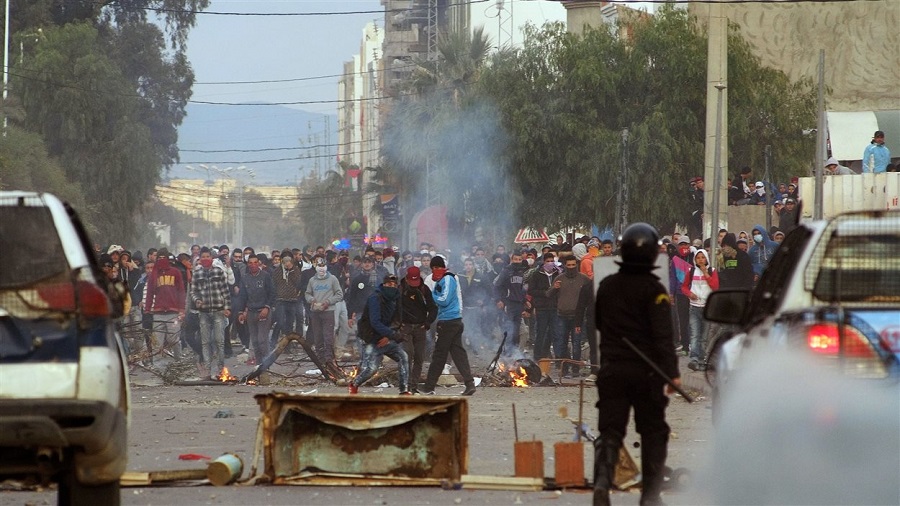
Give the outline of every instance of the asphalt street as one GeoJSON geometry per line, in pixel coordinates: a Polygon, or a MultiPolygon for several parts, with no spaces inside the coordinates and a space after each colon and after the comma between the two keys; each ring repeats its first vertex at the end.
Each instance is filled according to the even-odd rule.
{"type": "MultiPolygon", "coordinates": [[[[345,394],[346,389],[305,377],[278,377],[274,385],[168,386],[148,371],[137,369],[132,376],[132,419],[129,437],[129,471],[175,470],[205,467],[204,462],[179,460],[179,455],[194,454],[216,457],[224,453],[237,453],[245,462],[244,478],[248,475],[254,448],[259,409],[253,395],[274,391],[293,393],[345,394]],[[232,413],[232,417],[216,418],[218,412],[232,413]]],[[[434,487],[342,487],[257,485],[216,487],[208,485],[122,488],[123,505],[205,504],[228,505],[334,504],[362,505],[407,504],[590,504],[590,490],[526,492],[471,490],[444,490],[434,487]]],[[[520,439],[544,441],[545,476],[554,476],[553,443],[574,440],[574,424],[559,415],[563,406],[569,417],[578,417],[578,386],[482,387],[469,400],[469,475],[514,476],[514,436],[511,405],[515,404],[520,439]]],[[[704,503],[703,486],[695,481],[713,450],[710,402],[701,389],[700,375],[683,368],[687,390],[698,397],[692,405],[676,395],[672,397],[667,416],[672,430],[668,462],[669,467],[691,469],[693,485],[689,490],[669,490],[663,498],[670,505],[704,503]]],[[[0,504],[42,505],[56,503],[56,491],[52,490],[0,491],[0,504]]],[[[596,430],[596,390],[589,384],[584,392],[584,422],[596,430]]],[[[613,493],[613,504],[638,504],[639,489],[613,493]]],[[[640,461],[639,438],[631,424],[625,443],[635,460],[640,461]]],[[[283,374],[310,369],[307,364],[293,365],[286,359],[272,369],[283,374]]],[[[585,442],[584,461],[586,475],[590,479],[593,467],[593,446],[585,442]]],[[[396,387],[382,388],[364,386],[358,395],[395,394],[396,387]]],[[[251,369],[232,358],[227,363],[238,377],[251,369]]],[[[487,357],[473,357],[475,373],[485,371],[487,357]]],[[[438,395],[453,395],[462,391],[462,386],[438,388],[438,395]]]]}

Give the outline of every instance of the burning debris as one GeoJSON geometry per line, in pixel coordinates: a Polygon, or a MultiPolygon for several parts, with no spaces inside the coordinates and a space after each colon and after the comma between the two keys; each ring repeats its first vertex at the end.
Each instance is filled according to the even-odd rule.
{"type": "Polygon", "coordinates": [[[486,386],[494,386],[528,388],[532,386],[544,384],[540,368],[534,361],[527,359],[520,359],[510,362],[498,361],[497,367],[493,371],[489,371],[483,381],[486,386]]]}
{"type": "Polygon", "coordinates": [[[217,378],[220,382],[227,383],[238,382],[238,378],[230,373],[228,367],[224,367],[220,373],[217,378]]]}

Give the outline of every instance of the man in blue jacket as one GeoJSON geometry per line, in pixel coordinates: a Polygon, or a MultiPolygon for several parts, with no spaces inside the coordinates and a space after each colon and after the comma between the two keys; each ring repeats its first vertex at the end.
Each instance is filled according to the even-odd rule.
{"type": "Polygon", "coordinates": [[[751,236],[753,241],[752,245],[749,249],[748,254],[751,259],[754,275],[754,283],[756,283],[759,279],[776,250],[779,244],[769,238],[769,236],[764,227],[760,225],[756,225],[752,230],[751,236]]]}
{"type": "Polygon", "coordinates": [[[357,331],[364,344],[358,375],[349,383],[349,394],[358,394],[358,387],[370,379],[379,367],[385,355],[397,362],[399,367],[400,395],[411,395],[409,387],[408,356],[403,347],[401,334],[394,328],[400,326],[399,301],[400,295],[397,278],[394,274],[383,277],[383,283],[368,297],[363,313],[359,319],[357,331]]]}
{"type": "Polygon", "coordinates": [[[455,274],[447,271],[444,257],[436,256],[431,259],[430,264],[435,285],[433,293],[433,297],[438,309],[437,322],[437,339],[424,386],[420,392],[424,395],[434,395],[434,389],[446,363],[449,354],[452,358],[454,363],[464,379],[465,389],[461,395],[472,396],[476,390],[468,359],[467,353],[462,343],[462,336],[464,327],[461,315],[462,299],[460,285],[455,274]]]}

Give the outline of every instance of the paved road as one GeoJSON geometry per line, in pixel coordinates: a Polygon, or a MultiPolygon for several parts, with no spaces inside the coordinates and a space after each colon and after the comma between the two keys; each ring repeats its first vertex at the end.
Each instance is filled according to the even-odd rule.
{"type": "MultiPolygon", "coordinates": [[[[163,386],[146,372],[139,372],[133,376],[132,402],[133,415],[129,441],[129,470],[142,471],[192,468],[202,464],[177,460],[179,454],[192,453],[216,456],[226,452],[239,453],[248,463],[252,456],[259,409],[252,395],[274,390],[298,393],[316,389],[323,394],[343,394],[345,389],[323,384],[313,385],[281,384],[268,387],[250,386],[163,386]],[[215,418],[216,412],[227,409],[234,413],[234,418],[215,418]]],[[[222,487],[200,487],[122,488],[123,504],[221,504],[225,505],[286,504],[545,504],[549,498],[553,504],[590,504],[589,491],[543,492],[475,491],[445,491],[438,488],[290,487],[281,486],[222,487]]],[[[514,474],[513,444],[514,440],[511,406],[515,402],[520,437],[527,439],[534,437],[545,442],[545,476],[554,474],[553,442],[571,440],[574,434],[573,425],[559,416],[559,408],[565,405],[571,417],[578,414],[578,387],[539,387],[525,388],[483,387],[469,401],[469,474],[509,476],[514,474]]],[[[698,469],[712,452],[712,436],[709,401],[701,395],[694,405],[674,396],[667,415],[673,431],[668,462],[671,467],[698,469]]],[[[0,504],[55,504],[55,490],[38,492],[0,492],[0,504]]],[[[596,427],[595,389],[585,388],[585,422],[596,427]]],[[[664,497],[668,504],[696,504],[703,501],[691,492],[671,492],[664,497]]],[[[637,491],[614,493],[613,504],[637,504],[639,495],[637,491]]],[[[638,439],[631,425],[626,443],[637,461],[641,453],[632,446],[638,439]]],[[[592,447],[585,444],[585,472],[592,473],[592,447]]],[[[437,392],[448,396],[461,391],[460,386],[437,392]]],[[[375,394],[375,387],[360,388],[360,395],[375,394]]],[[[250,370],[247,366],[235,366],[237,376],[250,370]]]]}

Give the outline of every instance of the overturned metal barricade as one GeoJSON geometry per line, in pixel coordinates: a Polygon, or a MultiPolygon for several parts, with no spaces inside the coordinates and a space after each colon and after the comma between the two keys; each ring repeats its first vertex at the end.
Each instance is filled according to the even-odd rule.
{"type": "Polygon", "coordinates": [[[467,433],[468,411],[466,400],[462,398],[407,396],[296,395],[275,392],[255,396],[261,410],[259,451],[261,446],[264,463],[263,473],[267,481],[277,484],[354,485],[439,485],[442,480],[458,480],[467,473],[468,459],[467,433]]]}

